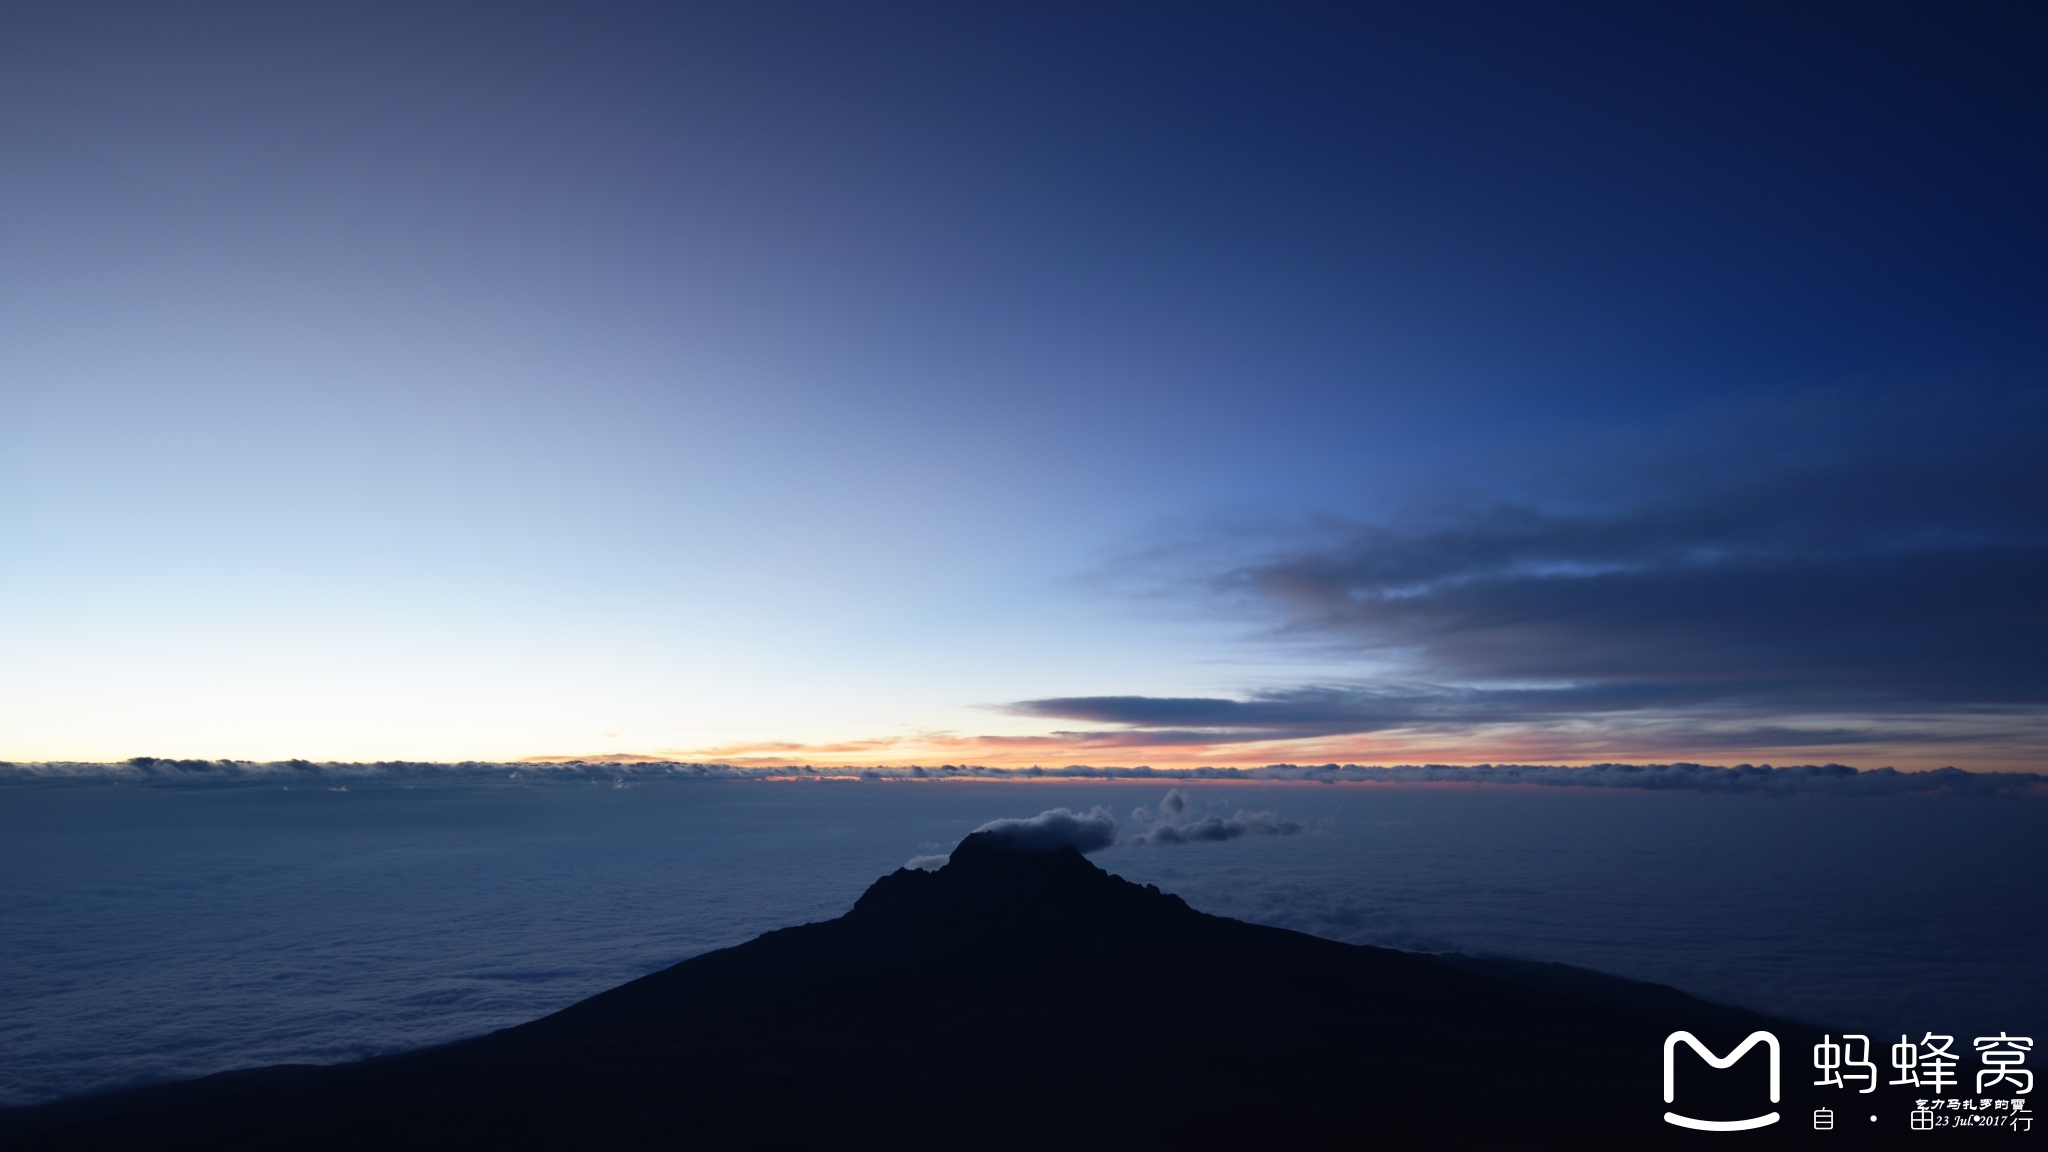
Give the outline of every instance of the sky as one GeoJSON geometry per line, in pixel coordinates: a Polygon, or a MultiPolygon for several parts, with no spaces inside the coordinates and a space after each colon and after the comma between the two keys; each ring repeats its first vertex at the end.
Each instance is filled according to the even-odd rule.
{"type": "Polygon", "coordinates": [[[2040,770],[2048,741],[2048,10],[2025,4],[812,5],[81,4],[0,9],[0,760],[646,758],[761,764],[1759,763],[2040,770]]]}

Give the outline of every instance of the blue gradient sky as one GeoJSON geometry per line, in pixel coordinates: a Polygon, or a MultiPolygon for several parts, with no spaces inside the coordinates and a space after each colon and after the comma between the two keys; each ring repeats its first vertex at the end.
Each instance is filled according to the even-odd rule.
{"type": "Polygon", "coordinates": [[[2039,5],[1409,5],[1365,10],[1114,5],[631,6],[74,4],[0,12],[0,524],[0,757],[473,758],[645,755],[752,762],[1186,763],[1674,760],[2037,767],[2048,757],[2048,222],[2048,17],[2039,5]]]}

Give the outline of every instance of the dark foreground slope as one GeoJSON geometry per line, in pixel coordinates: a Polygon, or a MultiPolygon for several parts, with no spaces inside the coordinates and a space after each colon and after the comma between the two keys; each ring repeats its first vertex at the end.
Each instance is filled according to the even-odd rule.
{"type": "MultiPolygon", "coordinates": [[[[343,1066],[264,1069],[13,1112],[0,1121],[10,1147],[293,1148],[328,1147],[1089,1148],[1763,1146],[1798,1137],[1802,1030],[1641,985],[1358,947],[1197,913],[1176,897],[1105,874],[1072,849],[1028,853],[977,833],[936,873],[901,871],[877,881],[844,918],[785,930],[687,961],[526,1025],[433,1050],[343,1066]],[[1787,1122],[1763,1133],[1689,1134],[1662,1124],[1660,1042],[1685,1027],[1723,1053],[1754,1027],[1775,1027],[1787,1043],[1787,1122]]],[[[1763,1097],[1760,1061],[1723,1074],[1728,1100],[1687,1088],[1696,1115],[1744,1116],[1763,1097]]]]}

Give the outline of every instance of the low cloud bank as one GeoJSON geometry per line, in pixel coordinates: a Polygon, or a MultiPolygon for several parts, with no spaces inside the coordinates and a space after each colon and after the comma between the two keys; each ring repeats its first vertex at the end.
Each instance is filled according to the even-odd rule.
{"type": "Polygon", "coordinates": [[[1250,812],[1241,809],[1229,817],[1214,813],[1191,818],[1189,798],[1178,789],[1170,789],[1156,813],[1142,806],[1133,811],[1132,821],[1140,830],[1122,840],[1123,844],[1134,846],[1161,846],[1205,842],[1222,842],[1248,835],[1295,835],[1305,830],[1303,825],[1268,811],[1250,812]]]}
{"type": "Polygon", "coordinates": [[[620,786],[671,780],[921,781],[955,779],[1018,780],[1051,779],[1218,782],[1278,782],[1506,785],[1636,789],[1725,793],[1876,795],[1919,793],[1982,796],[2048,796],[2048,775],[2033,773],[1974,773],[1951,767],[1925,772],[1902,772],[1889,768],[1862,770],[1837,764],[1800,766],[1668,764],[1603,764],[1581,767],[1530,765],[1422,765],[1386,766],[1277,764],[1251,768],[1208,767],[1180,768],[1068,766],[1015,769],[968,765],[861,767],[803,766],[769,768],[682,762],[437,763],[417,762],[338,763],[177,760],[143,757],[117,763],[0,763],[0,786],[123,784],[151,787],[452,786],[538,787],[555,785],[620,786]]]}

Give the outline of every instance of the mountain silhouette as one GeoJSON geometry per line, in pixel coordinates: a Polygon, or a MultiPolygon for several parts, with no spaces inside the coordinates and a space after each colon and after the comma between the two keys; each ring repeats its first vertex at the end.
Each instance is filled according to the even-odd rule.
{"type": "MultiPolygon", "coordinates": [[[[875,882],[844,917],[781,930],[682,962],[525,1025],[428,1050],[331,1067],[284,1065],[0,1113],[0,1135],[10,1147],[286,1148],[463,1147],[796,1149],[1492,1148],[1713,1146],[1716,1137],[1662,1124],[1660,1043],[1685,1028],[1722,1053],[1755,1028],[1773,1028],[1787,1043],[1786,1114],[1797,1116],[1807,1029],[1645,985],[1560,966],[1423,955],[1341,943],[1196,912],[1178,897],[1107,874],[1070,846],[1038,851],[984,831],[967,837],[937,872],[900,870],[875,882]]],[[[1697,1115],[1745,1115],[1762,1099],[1763,1073],[1739,1069],[1688,1093],[1697,1115]]],[[[1742,1137],[1744,1148],[1813,1136],[1789,1123],[1742,1137]]]]}

